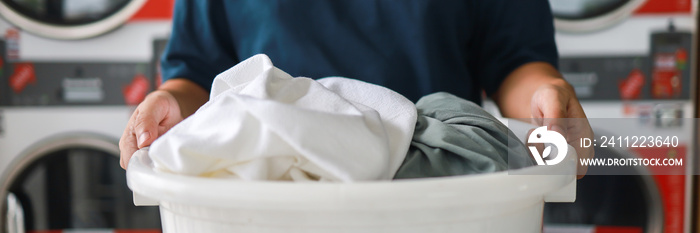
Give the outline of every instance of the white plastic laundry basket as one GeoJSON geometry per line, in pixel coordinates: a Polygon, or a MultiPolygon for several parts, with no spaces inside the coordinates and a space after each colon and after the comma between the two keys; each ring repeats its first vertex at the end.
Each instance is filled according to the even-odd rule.
{"type": "MultiPolygon", "coordinates": [[[[460,232],[505,232],[542,232],[542,214],[544,202],[573,202],[575,198],[575,174],[565,175],[515,175],[504,172],[476,175],[406,180],[350,183],[297,183],[277,181],[249,182],[192,177],[156,172],[149,157],[142,151],[135,154],[130,163],[127,172],[128,185],[134,193],[134,202],[138,205],[160,205],[162,227],[165,233],[196,232],[274,233],[279,232],[329,232],[386,233],[437,232],[441,233],[460,232]]],[[[543,174],[550,170],[565,167],[575,172],[576,156],[574,152],[568,154],[566,160],[557,166],[538,166],[522,169],[524,173],[543,174]]]]}

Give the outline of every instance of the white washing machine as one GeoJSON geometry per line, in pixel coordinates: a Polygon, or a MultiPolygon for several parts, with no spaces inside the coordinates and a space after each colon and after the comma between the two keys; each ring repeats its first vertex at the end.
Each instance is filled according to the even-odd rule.
{"type": "Polygon", "coordinates": [[[0,43],[0,159],[0,232],[30,232],[34,231],[69,232],[116,232],[122,230],[133,232],[159,232],[160,222],[157,208],[134,207],[125,180],[124,172],[119,166],[119,154],[118,141],[134,108],[156,84],[157,56],[163,48],[169,32],[173,0],[66,0],[58,1],[2,0],[0,4],[0,34],[5,36],[0,43]]]}
{"type": "MultiPolygon", "coordinates": [[[[545,208],[545,232],[553,233],[560,232],[630,232],[679,233],[690,232],[692,207],[692,181],[694,154],[694,101],[697,78],[695,74],[697,34],[697,16],[698,2],[694,0],[549,0],[555,17],[556,40],[560,55],[559,69],[567,80],[573,85],[588,117],[596,135],[629,136],[643,134],[671,134],[681,137],[681,146],[674,148],[596,148],[596,157],[621,158],[680,157],[689,165],[678,169],[683,175],[665,176],[653,168],[639,167],[630,172],[638,175],[590,175],[578,181],[577,202],[572,204],[548,204],[545,208]]],[[[598,167],[588,173],[596,173],[603,169],[598,167]]]]}

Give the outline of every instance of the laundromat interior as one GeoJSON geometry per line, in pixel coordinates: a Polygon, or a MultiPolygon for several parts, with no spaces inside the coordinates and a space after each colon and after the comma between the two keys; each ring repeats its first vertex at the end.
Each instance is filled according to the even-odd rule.
{"type": "Polygon", "coordinates": [[[399,0],[0,0],[0,233],[313,232],[452,232],[637,233],[700,233],[700,192],[698,68],[699,0],[399,0]]]}

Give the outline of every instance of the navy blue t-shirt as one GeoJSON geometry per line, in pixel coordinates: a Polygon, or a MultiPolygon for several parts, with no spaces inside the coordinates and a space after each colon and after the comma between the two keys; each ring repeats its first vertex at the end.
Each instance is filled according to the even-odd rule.
{"type": "Polygon", "coordinates": [[[516,68],[526,63],[536,61],[548,62],[556,67],[558,58],[554,37],[552,14],[547,0],[239,0],[176,0],[172,34],[161,61],[163,79],[188,78],[209,91],[215,75],[258,53],[267,54],[276,66],[293,76],[316,78],[339,76],[357,79],[391,88],[414,101],[427,94],[443,91],[480,103],[482,88],[489,95],[495,92],[505,77],[516,68]]]}

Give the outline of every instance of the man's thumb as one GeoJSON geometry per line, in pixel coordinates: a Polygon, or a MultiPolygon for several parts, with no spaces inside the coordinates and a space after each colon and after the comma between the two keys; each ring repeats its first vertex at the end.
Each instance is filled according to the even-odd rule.
{"type": "Polygon", "coordinates": [[[145,113],[141,112],[136,118],[137,123],[134,127],[134,133],[137,139],[137,145],[139,149],[150,145],[154,140],[157,136],[158,128],[158,121],[154,115],[149,113],[145,113]]]}
{"type": "Polygon", "coordinates": [[[543,125],[547,126],[548,129],[558,132],[566,137],[567,133],[568,126],[566,116],[567,118],[567,107],[565,104],[557,103],[549,103],[542,106],[543,120],[543,125]]]}

